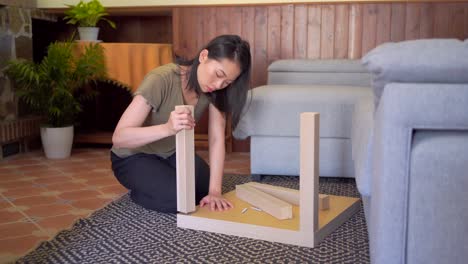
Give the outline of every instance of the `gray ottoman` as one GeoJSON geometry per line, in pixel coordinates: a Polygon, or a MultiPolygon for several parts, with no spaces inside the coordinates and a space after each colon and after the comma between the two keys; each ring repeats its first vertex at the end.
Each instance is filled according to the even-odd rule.
{"type": "Polygon", "coordinates": [[[370,86],[370,75],[361,66],[359,61],[345,60],[284,60],[273,63],[269,68],[269,84],[252,89],[250,93],[252,100],[234,133],[234,137],[241,138],[251,137],[251,174],[270,175],[288,175],[295,176],[299,175],[299,117],[301,112],[320,112],[320,152],[319,175],[333,177],[354,177],[353,163],[351,157],[351,129],[352,115],[355,103],[365,97],[372,97],[372,92],[370,86]]]}

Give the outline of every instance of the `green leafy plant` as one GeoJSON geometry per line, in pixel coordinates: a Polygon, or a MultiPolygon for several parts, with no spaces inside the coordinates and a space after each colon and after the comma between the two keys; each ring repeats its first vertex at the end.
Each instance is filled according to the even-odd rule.
{"type": "Polygon", "coordinates": [[[18,96],[35,111],[47,117],[48,125],[52,127],[61,127],[68,126],[73,124],[78,113],[82,111],[81,105],[82,101],[93,97],[97,93],[90,89],[86,89],[88,83],[100,80],[104,80],[106,76],[106,69],[104,61],[104,52],[102,46],[92,43],[85,45],[82,53],[78,55],[78,49],[73,42],[54,42],[48,46],[47,54],[40,63],[36,63],[25,60],[14,60],[9,62],[6,71],[7,75],[14,81],[18,96]]]}
{"type": "Polygon", "coordinates": [[[73,25],[77,24],[81,27],[96,27],[96,24],[101,20],[108,22],[111,27],[115,29],[116,27],[115,23],[104,17],[108,15],[105,8],[102,5],[99,0],[93,0],[89,2],[80,1],[77,5],[66,5],[70,8],[65,11],[65,15],[64,19],[68,20],[67,24],[73,24],[73,25]]]}

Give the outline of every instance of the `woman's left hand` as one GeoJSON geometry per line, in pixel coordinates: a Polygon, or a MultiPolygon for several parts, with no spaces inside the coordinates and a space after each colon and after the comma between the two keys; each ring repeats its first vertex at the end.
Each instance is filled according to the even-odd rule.
{"type": "Polygon", "coordinates": [[[234,207],[231,202],[230,202],[224,198],[221,194],[211,194],[211,193],[206,196],[200,201],[200,207],[209,206],[210,210],[213,211],[223,211],[228,210],[234,207]]]}

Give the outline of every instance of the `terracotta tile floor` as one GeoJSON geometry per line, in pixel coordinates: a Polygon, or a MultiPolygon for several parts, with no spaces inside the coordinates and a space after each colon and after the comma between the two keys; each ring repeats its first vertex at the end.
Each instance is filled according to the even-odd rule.
{"type": "MultiPolygon", "coordinates": [[[[118,183],[110,168],[109,149],[74,149],[71,158],[63,160],[49,160],[39,151],[16,155],[0,161],[0,263],[6,263],[11,262],[35,248],[39,242],[53,238],[57,232],[71,227],[74,222],[80,218],[84,218],[128,191],[118,183]]],[[[250,171],[249,153],[231,153],[226,156],[225,173],[240,174],[248,175],[250,171]]],[[[208,152],[199,150],[198,154],[207,160],[208,152]]]]}

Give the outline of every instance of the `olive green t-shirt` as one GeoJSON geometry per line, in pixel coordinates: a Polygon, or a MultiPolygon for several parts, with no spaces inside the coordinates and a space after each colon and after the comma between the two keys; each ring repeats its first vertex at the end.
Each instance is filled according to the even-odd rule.
{"type": "MultiPolygon", "coordinates": [[[[142,126],[147,126],[158,125],[166,123],[171,113],[175,108],[176,105],[182,105],[186,104],[183,98],[181,82],[180,69],[178,65],[171,63],[156,68],[147,74],[134,95],[142,95],[147,101],[152,108],[142,126]]],[[[147,144],[143,146],[131,149],[127,148],[120,148],[112,147],[112,151],[119,157],[126,157],[138,153],[156,154],[164,158],[171,156],[175,151],[175,136],[170,136],[147,144]]],[[[202,92],[194,109],[194,115],[196,123],[200,119],[203,113],[209,105],[209,100],[202,92]]]]}

